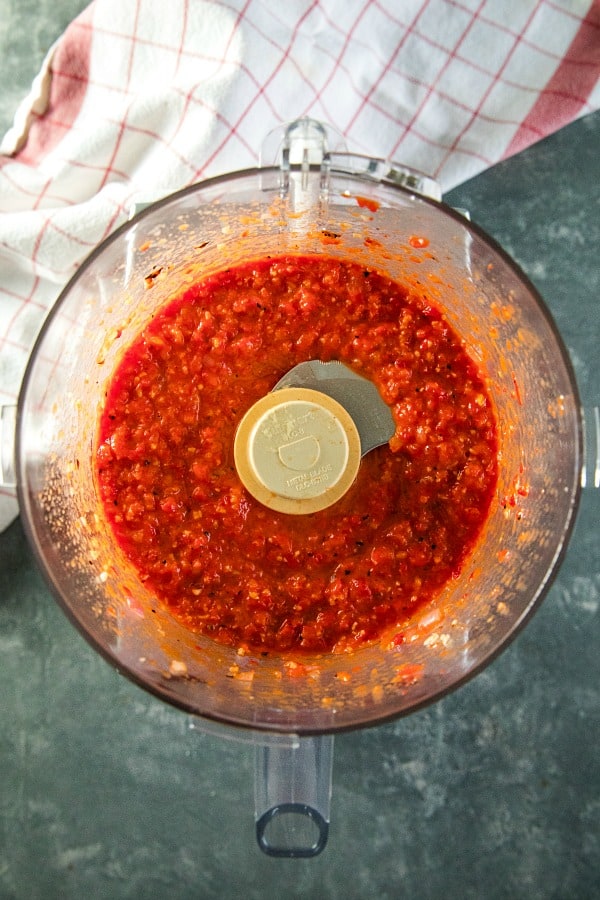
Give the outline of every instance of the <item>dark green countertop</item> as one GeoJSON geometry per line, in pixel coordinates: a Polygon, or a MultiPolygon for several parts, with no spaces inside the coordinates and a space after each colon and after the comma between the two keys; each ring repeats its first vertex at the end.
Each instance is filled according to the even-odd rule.
{"type": "MultiPolygon", "coordinates": [[[[583,900],[600,896],[600,588],[599,491],[585,491],[574,536],[561,570],[541,609],[511,647],[475,680],[437,704],[400,722],[336,737],[331,833],[326,851],[314,860],[273,860],[259,853],[253,834],[253,750],[250,745],[222,740],[197,731],[189,717],[157,701],[115,673],[78,635],[55,604],[36,569],[19,520],[0,536],[0,896],[3,900],[191,898],[354,898],[583,900]]],[[[445,200],[463,208],[513,255],[543,294],[571,353],[586,408],[598,403],[600,192],[600,113],[578,122],[453,191],[445,200]]],[[[38,67],[45,48],[84,3],[1,0],[0,48],[10,83],[1,89],[0,124],[6,128],[14,105],[38,67]],[[33,8],[46,25],[37,25],[34,50],[21,33],[8,47],[9,21],[23,29],[33,8]]]]}

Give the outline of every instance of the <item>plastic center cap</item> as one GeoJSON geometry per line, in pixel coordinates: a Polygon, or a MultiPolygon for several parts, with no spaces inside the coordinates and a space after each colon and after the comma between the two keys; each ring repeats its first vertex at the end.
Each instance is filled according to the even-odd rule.
{"type": "Polygon", "coordinates": [[[275,510],[292,514],[308,514],[328,507],[343,496],[355,479],[360,462],[361,447],[359,434],[351,416],[339,403],[321,392],[304,388],[285,388],[273,392],[260,399],[245,415],[237,430],[234,446],[235,463],[240,478],[249,492],[264,505],[275,510]]]}

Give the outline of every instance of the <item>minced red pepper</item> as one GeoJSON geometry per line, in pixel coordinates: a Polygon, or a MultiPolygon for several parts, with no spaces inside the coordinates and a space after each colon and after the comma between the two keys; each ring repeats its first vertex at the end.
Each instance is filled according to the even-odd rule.
{"type": "Polygon", "coordinates": [[[384,629],[402,622],[459,572],[485,521],[497,479],[496,419],[482,376],[440,311],[429,301],[374,270],[328,256],[289,256],[264,259],[225,270],[187,288],[161,309],[125,353],[111,381],[100,420],[96,461],[101,500],[119,543],[148,589],[187,627],[229,645],[283,653],[294,650],[318,652],[355,647],[378,638],[384,629]],[[234,434],[243,414],[297,363],[311,359],[342,361],[375,383],[393,412],[397,429],[389,444],[367,453],[350,491],[329,509],[298,517],[269,510],[247,493],[237,476],[233,456],[234,434]]]}

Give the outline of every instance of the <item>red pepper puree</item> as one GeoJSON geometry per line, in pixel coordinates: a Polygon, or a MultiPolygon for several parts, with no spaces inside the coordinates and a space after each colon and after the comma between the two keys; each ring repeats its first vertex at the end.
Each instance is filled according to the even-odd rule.
{"type": "Polygon", "coordinates": [[[230,646],[273,652],[347,650],[378,639],[386,629],[403,623],[459,572],[486,519],[497,478],[496,422],[484,381],[453,330],[432,303],[374,270],[325,255],[268,257],[220,272],[187,288],[165,305],[126,351],[110,383],[101,417],[96,455],[97,478],[105,511],[120,545],[147,587],[187,628],[230,646]],[[344,497],[324,511],[298,516],[271,511],[252,498],[241,484],[233,462],[235,429],[246,411],[295,364],[311,359],[342,361],[375,383],[394,414],[397,429],[389,444],[371,451],[362,459],[357,479],[344,497]]]}

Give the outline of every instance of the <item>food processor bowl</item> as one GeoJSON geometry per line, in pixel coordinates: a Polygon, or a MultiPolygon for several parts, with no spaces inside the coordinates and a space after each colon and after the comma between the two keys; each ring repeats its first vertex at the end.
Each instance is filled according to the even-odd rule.
{"type": "Polygon", "coordinates": [[[29,362],[18,404],[15,461],[20,507],[25,529],[44,574],[63,609],[93,647],[120,671],[157,697],[206,720],[270,735],[312,736],[383,723],[435,700],[476,674],[513,638],[541,601],[558,566],[573,524],[580,485],[582,442],[578,394],[566,350],[537,291],[509,257],[466,216],[420,192],[425,181],[393,164],[325,150],[321,157],[283,153],[284,164],[233,173],[195,185],[146,208],[108,238],[79,269],[46,319],[29,362]],[[115,541],[100,504],[94,475],[94,452],[98,421],[107,386],[124,350],[160,307],[189,283],[237,263],[281,253],[324,254],[374,267],[416,292],[425,293],[444,314],[485,376],[498,421],[499,479],[484,531],[460,572],[431,603],[419,610],[398,644],[388,637],[350,653],[301,657],[242,653],[185,630],[143,585],[115,541]]]}

